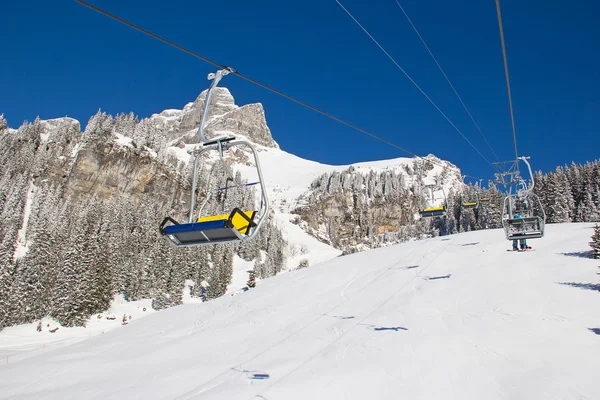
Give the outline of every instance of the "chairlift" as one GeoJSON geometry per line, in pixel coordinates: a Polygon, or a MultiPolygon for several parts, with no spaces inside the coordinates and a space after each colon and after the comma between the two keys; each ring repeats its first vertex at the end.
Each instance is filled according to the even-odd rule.
{"type": "Polygon", "coordinates": [[[504,199],[503,209],[502,222],[506,237],[509,240],[542,238],[544,235],[546,216],[539,198],[533,191],[534,185],[534,179],[531,167],[528,161],[529,157],[518,157],[527,165],[529,173],[531,177],[531,185],[527,185],[525,181],[519,177],[516,193],[507,195],[504,199]]]}
{"type": "Polygon", "coordinates": [[[246,241],[250,240],[257,234],[269,211],[269,206],[266,190],[257,152],[253,145],[249,142],[244,140],[237,140],[232,136],[223,136],[210,140],[205,137],[204,130],[212,96],[214,90],[223,76],[229,74],[229,70],[221,70],[208,75],[208,79],[213,81],[208,91],[204,104],[198,133],[203,147],[198,151],[194,160],[190,212],[188,223],[180,223],[168,216],[164,218],[159,227],[160,234],[176,246],[193,246],[246,241]],[[233,146],[249,148],[253,154],[258,177],[258,181],[244,184],[234,184],[233,178],[228,177],[224,186],[209,191],[200,208],[196,218],[195,210],[196,190],[198,178],[198,168],[201,156],[209,152],[217,152],[221,163],[226,166],[222,154],[233,146]],[[250,186],[258,185],[260,189],[260,205],[258,210],[245,210],[235,207],[228,213],[217,215],[203,215],[203,210],[215,192],[226,199],[228,189],[250,186]]]}
{"type": "MultiPolygon", "coordinates": [[[[475,200],[471,199],[468,200],[470,201],[462,201],[462,194],[461,197],[461,207],[464,209],[474,209],[478,208],[479,204],[479,199],[475,200]]],[[[463,184],[464,182],[464,178],[465,180],[466,176],[465,174],[463,177],[463,184]]]]}
{"type": "Polygon", "coordinates": [[[445,216],[447,211],[447,201],[444,189],[441,185],[427,185],[426,187],[430,190],[432,203],[434,200],[434,189],[441,188],[444,195],[444,201],[443,205],[439,206],[425,208],[419,211],[420,216],[425,218],[432,217],[438,217],[445,216]]]}
{"type": "Polygon", "coordinates": [[[461,205],[463,209],[474,209],[478,208],[478,202],[476,201],[472,201],[468,202],[462,202],[461,205]]]}

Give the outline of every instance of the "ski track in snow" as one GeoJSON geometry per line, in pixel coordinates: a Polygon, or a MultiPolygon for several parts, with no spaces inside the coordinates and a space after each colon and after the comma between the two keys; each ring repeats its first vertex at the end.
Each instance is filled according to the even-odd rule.
{"type": "Polygon", "coordinates": [[[480,231],[401,244],[332,259],[321,264],[260,281],[257,287],[235,296],[226,296],[205,303],[181,305],[130,321],[128,325],[76,344],[34,354],[0,367],[0,398],[32,398],[259,399],[374,399],[378,398],[459,399],[600,399],[596,373],[600,366],[600,338],[593,329],[600,326],[600,293],[586,289],[585,283],[597,283],[597,261],[564,254],[586,250],[593,224],[549,224],[545,239],[530,241],[537,252],[510,254],[505,251],[507,243],[501,230],[480,231]],[[447,279],[422,279],[450,275],[447,279]]]}

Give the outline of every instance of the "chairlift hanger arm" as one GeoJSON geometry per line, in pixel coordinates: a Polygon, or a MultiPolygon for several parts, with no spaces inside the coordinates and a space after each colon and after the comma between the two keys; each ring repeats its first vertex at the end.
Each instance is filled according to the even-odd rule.
{"type": "Polygon", "coordinates": [[[203,110],[199,127],[197,133],[201,140],[204,145],[210,141],[205,137],[204,132],[205,125],[209,110],[213,92],[222,78],[224,76],[230,73],[230,71],[226,69],[222,69],[214,73],[208,74],[208,79],[213,81],[207,93],[203,107],[203,110]]]}
{"type": "Polygon", "coordinates": [[[534,177],[531,166],[528,160],[531,158],[528,156],[526,157],[524,156],[518,158],[523,161],[527,166],[531,179],[532,185],[531,183],[531,187],[527,190],[530,192],[532,192],[535,186],[535,182],[534,177]]]}

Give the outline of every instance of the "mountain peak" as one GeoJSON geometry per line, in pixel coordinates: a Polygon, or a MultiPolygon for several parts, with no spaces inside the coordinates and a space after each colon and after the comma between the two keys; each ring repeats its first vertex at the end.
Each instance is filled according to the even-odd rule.
{"type": "MultiPolygon", "coordinates": [[[[209,138],[226,134],[245,137],[254,143],[267,147],[279,148],[278,144],[274,141],[270,130],[267,124],[264,109],[261,103],[256,103],[239,106],[235,104],[234,98],[229,90],[224,87],[218,87],[214,89],[207,121],[205,135],[209,138]]],[[[155,114],[150,118],[158,120],[168,128],[168,140],[174,140],[179,139],[187,144],[196,143],[200,140],[195,133],[199,126],[205,101],[209,89],[201,92],[194,102],[188,104],[181,110],[164,110],[159,114],[155,114]]]]}

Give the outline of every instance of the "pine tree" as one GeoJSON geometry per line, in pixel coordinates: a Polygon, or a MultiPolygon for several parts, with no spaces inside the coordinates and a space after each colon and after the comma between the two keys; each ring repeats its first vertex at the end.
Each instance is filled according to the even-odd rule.
{"type": "Polygon", "coordinates": [[[2,132],[8,128],[7,120],[4,118],[4,114],[0,114],[0,134],[1,134],[5,132],[2,132]]]}
{"type": "Polygon", "coordinates": [[[592,241],[589,243],[592,248],[592,253],[594,258],[600,258],[600,225],[596,224],[594,228],[594,233],[592,236],[592,241]]]}
{"type": "Polygon", "coordinates": [[[247,284],[248,287],[250,288],[254,288],[256,285],[256,279],[254,271],[253,270],[249,272],[249,278],[247,284]]]}
{"type": "Polygon", "coordinates": [[[81,206],[73,210],[73,217],[70,232],[62,262],[62,266],[58,273],[56,284],[51,296],[52,306],[52,316],[65,326],[71,326],[82,325],[91,313],[91,302],[89,296],[93,276],[91,267],[93,260],[87,250],[87,242],[86,237],[89,227],[85,206],[81,206]]]}
{"type": "Polygon", "coordinates": [[[0,242],[0,330],[14,323],[14,313],[12,312],[14,308],[14,295],[16,266],[12,259],[16,248],[17,230],[16,226],[10,226],[9,230],[0,242]]]}

